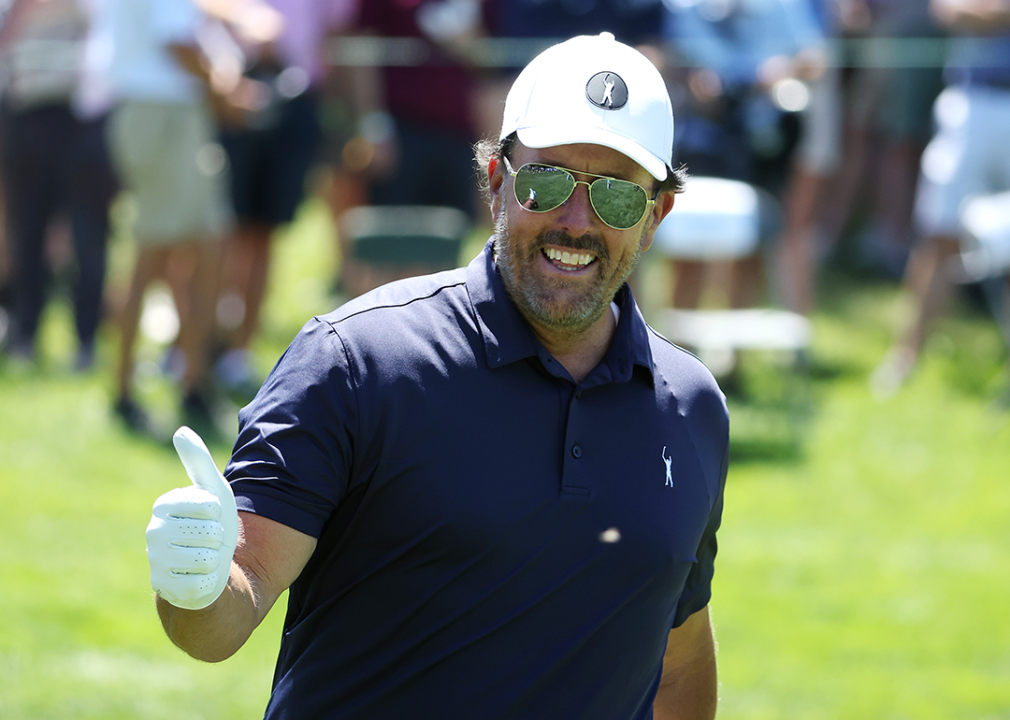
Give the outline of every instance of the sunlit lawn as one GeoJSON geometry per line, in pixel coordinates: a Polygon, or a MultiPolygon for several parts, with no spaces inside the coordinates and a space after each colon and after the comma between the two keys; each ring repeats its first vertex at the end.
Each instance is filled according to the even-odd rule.
{"type": "MultiPolygon", "coordinates": [[[[912,383],[888,401],[873,398],[866,378],[887,347],[896,309],[894,285],[835,279],[815,320],[814,364],[809,379],[813,408],[797,431],[801,448],[764,447],[749,434],[757,425],[745,399],[729,398],[743,420],[734,428],[737,457],[730,474],[713,609],[719,640],[723,719],[1010,718],[1010,412],[996,401],[1009,385],[1004,347],[988,316],[963,304],[937,335],[912,383]]],[[[0,719],[222,719],[259,717],[268,694],[282,613],[275,611],[240,654],[219,666],[189,660],[165,638],[154,614],[142,536],[154,497],[186,480],[171,449],[124,434],[108,415],[115,333],[105,332],[97,372],[82,378],[68,372],[71,345],[66,307],[56,306],[46,320],[42,371],[0,367],[0,719]]],[[[258,356],[264,372],[309,315],[327,309],[335,259],[323,207],[309,203],[295,228],[277,243],[278,261],[258,356]]],[[[152,370],[142,389],[167,426],[175,421],[170,385],[152,370]]],[[[121,282],[129,248],[117,241],[112,282],[121,282]]],[[[150,342],[143,350],[153,370],[162,349],[150,342]]],[[[213,448],[222,466],[229,448],[222,443],[213,448]]],[[[743,358],[743,367],[763,367],[761,359],[743,358]]]]}

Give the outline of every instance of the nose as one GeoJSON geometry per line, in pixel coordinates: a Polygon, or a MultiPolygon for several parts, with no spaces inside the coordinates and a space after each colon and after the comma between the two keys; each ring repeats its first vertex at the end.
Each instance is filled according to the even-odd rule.
{"type": "Polygon", "coordinates": [[[599,220],[591,203],[589,193],[589,183],[580,180],[569,198],[557,211],[556,223],[569,234],[575,238],[587,234],[599,232],[598,224],[599,220]]]}

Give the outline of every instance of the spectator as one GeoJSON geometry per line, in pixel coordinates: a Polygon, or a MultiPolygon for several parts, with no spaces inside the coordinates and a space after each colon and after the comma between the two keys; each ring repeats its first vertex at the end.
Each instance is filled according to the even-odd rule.
{"type": "MultiPolygon", "coordinates": [[[[813,66],[808,73],[810,98],[802,116],[801,134],[783,197],[783,226],[777,250],[779,300],[790,310],[806,315],[813,311],[817,271],[822,254],[820,219],[825,196],[841,165],[842,119],[844,101],[839,52],[827,52],[820,66],[813,66]]],[[[839,7],[840,0],[820,0],[813,3],[820,26],[826,38],[837,38],[841,11],[839,7]]]]}
{"type": "MultiPolygon", "coordinates": [[[[466,54],[466,41],[483,34],[482,4],[477,0],[398,2],[391,0],[371,0],[361,5],[359,31],[383,38],[410,38],[422,41],[429,56],[418,65],[399,66],[391,64],[381,68],[381,92],[371,112],[388,113],[388,131],[395,146],[395,169],[372,185],[372,200],[377,204],[426,204],[456,207],[472,217],[476,214],[476,196],[473,188],[472,147],[477,135],[471,111],[475,74],[466,54]]],[[[377,122],[374,115],[365,122],[377,122]]]]}
{"type": "MultiPolygon", "coordinates": [[[[681,90],[674,92],[674,111],[678,127],[675,157],[693,174],[748,182],[777,197],[782,193],[799,133],[799,120],[794,111],[777,101],[771,90],[780,82],[789,79],[809,80],[816,68],[823,68],[823,36],[808,0],[743,0],[736,2],[672,0],[666,3],[665,33],[679,57],[670,72],[669,82],[681,90]]],[[[761,267],[759,256],[733,263],[731,279],[724,291],[733,308],[755,303],[761,267]]],[[[704,265],[694,261],[677,261],[673,305],[686,309],[699,305],[704,285],[704,265]]]]}
{"type": "MultiPolygon", "coordinates": [[[[375,205],[433,205],[457,208],[474,220],[479,200],[473,182],[472,147],[478,136],[472,105],[479,72],[470,55],[471,41],[485,34],[482,0],[421,0],[405,3],[392,0],[371,0],[362,3],[355,33],[361,40],[376,39],[379,51],[389,47],[383,40],[415,49],[406,62],[380,53],[377,66],[354,68],[349,79],[357,131],[344,147],[345,168],[367,185],[366,191],[334,199],[334,212],[340,224],[342,213],[355,199],[375,205]]],[[[348,232],[340,231],[341,289],[352,297],[375,285],[376,275],[355,258],[348,232]]]]}
{"type": "Polygon", "coordinates": [[[15,0],[0,37],[12,76],[2,98],[2,168],[10,247],[11,327],[6,349],[12,356],[34,361],[36,354],[36,336],[54,274],[47,258],[49,231],[65,214],[69,217],[74,261],[72,273],[74,319],[78,346],[74,366],[79,372],[91,368],[95,355],[95,341],[103,310],[109,206],[118,187],[107,156],[104,136],[108,97],[94,94],[83,84],[82,54],[89,21],[89,4],[73,0],[15,0]]]}
{"type": "Polygon", "coordinates": [[[951,294],[950,260],[959,252],[959,210],[967,197],[1010,190],[1010,5],[1010,0],[932,0],[931,9],[940,23],[955,33],[945,73],[946,87],[935,102],[936,133],[923,154],[915,205],[915,220],[920,239],[914,247],[904,275],[903,292],[915,308],[900,332],[897,343],[871,377],[871,388],[881,396],[890,395],[901,386],[915,366],[932,324],[943,312],[951,294]]]}
{"type": "Polygon", "coordinates": [[[844,17],[857,18],[860,26],[847,28],[850,37],[872,40],[878,52],[856,55],[860,63],[849,82],[843,163],[832,189],[832,202],[826,207],[821,225],[824,247],[831,247],[849,232],[855,232],[857,257],[866,267],[894,278],[901,276],[912,242],[912,209],[921,155],[932,133],[930,108],[942,88],[943,31],[929,14],[929,3],[919,0],[845,0],[849,3],[864,4],[864,8],[848,7],[844,17]],[[901,67],[903,43],[921,42],[919,55],[926,62],[920,67],[901,67]],[[866,221],[856,222],[857,210],[865,207],[866,221]]]}
{"type": "Polygon", "coordinates": [[[215,87],[196,38],[205,18],[190,0],[106,0],[91,40],[96,46],[95,56],[109,58],[109,78],[117,103],[111,119],[110,136],[112,153],[122,179],[136,201],[137,215],[133,230],[137,243],[137,255],[126,300],[120,316],[120,346],[114,411],[131,430],[150,431],[150,422],[133,393],[134,352],[145,290],[155,281],[167,281],[172,289],[180,323],[176,344],[186,363],[180,380],[184,421],[211,433],[215,430],[208,367],[221,238],[230,225],[225,193],[225,156],[215,139],[216,131],[211,102],[228,118],[238,113],[243,86],[215,87]]]}
{"type": "Polygon", "coordinates": [[[226,16],[239,39],[245,76],[260,83],[265,92],[255,111],[246,114],[244,122],[224,127],[220,138],[230,160],[231,200],[238,224],[227,240],[219,312],[219,324],[224,325],[224,353],[216,364],[216,377],[225,387],[248,401],[261,381],[253,367],[249,347],[258,328],[269,274],[272,240],[276,229],[292,221],[305,193],[308,174],[318,158],[321,139],[319,96],[326,77],[326,42],[332,33],[348,26],[356,9],[357,0],[266,0],[280,20],[279,31],[270,41],[253,43],[243,37],[241,22],[245,8],[237,9],[235,18],[226,16]]]}

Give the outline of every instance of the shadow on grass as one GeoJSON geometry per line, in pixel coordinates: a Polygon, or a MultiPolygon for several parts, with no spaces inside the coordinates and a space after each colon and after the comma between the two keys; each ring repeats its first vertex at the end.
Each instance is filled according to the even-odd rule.
{"type": "Polygon", "coordinates": [[[815,383],[805,369],[780,367],[773,370],[766,366],[757,373],[751,364],[727,389],[727,402],[730,413],[730,450],[732,463],[795,464],[803,462],[807,433],[816,412],[815,383]]]}
{"type": "Polygon", "coordinates": [[[815,414],[817,391],[824,375],[846,374],[845,368],[820,364],[815,368],[805,357],[777,357],[768,353],[740,353],[733,371],[719,378],[720,386],[726,395],[730,418],[730,450],[732,463],[795,464],[803,461],[807,431],[815,414]]]}
{"type": "Polygon", "coordinates": [[[804,458],[804,448],[802,443],[786,438],[779,438],[731,437],[730,444],[730,458],[732,466],[759,464],[796,465],[802,462],[804,458]]]}

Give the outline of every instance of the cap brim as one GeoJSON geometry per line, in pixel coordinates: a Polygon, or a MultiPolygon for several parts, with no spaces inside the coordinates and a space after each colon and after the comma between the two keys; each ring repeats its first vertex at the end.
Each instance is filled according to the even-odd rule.
{"type": "Polygon", "coordinates": [[[624,136],[599,127],[575,128],[568,126],[541,126],[520,128],[516,131],[520,141],[527,147],[536,149],[571,144],[593,144],[608,147],[627,156],[636,162],[660,182],[665,181],[669,172],[665,161],[644,149],[640,144],[624,136]]]}

